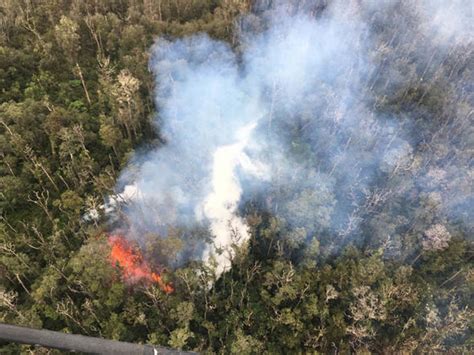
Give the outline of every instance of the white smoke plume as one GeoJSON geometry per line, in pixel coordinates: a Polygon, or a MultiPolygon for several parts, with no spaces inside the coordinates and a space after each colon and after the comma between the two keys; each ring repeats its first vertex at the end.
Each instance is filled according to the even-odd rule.
{"type": "Polygon", "coordinates": [[[212,190],[206,197],[202,207],[204,216],[210,221],[210,229],[215,238],[212,247],[207,249],[204,256],[204,260],[208,260],[211,254],[214,254],[217,262],[217,273],[220,273],[230,266],[232,255],[220,254],[215,253],[216,249],[220,249],[227,253],[232,242],[236,242],[241,243],[249,239],[248,227],[243,219],[237,215],[238,205],[240,201],[242,190],[239,180],[236,174],[236,169],[239,165],[242,166],[244,161],[248,162],[248,158],[244,152],[256,123],[252,123],[239,130],[237,134],[237,142],[229,145],[218,147],[213,155],[212,171],[211,182],[212,190]]]}
{"type": "MultiPolygon", "coordinates": [[[[401,85],[411,76],[412,62],[418,60],[428,79],[437,77],[434,68],[455,52],[447,50],[445,57],[429,57],[408,45],[430,39],[431,50],[447,46],[455,36],[463,46],[468,36],[465,25],[458,26],[443,14],[444,5],[434,0],[418,5],[416,1],[405,1],[409,6],[404,10],[400,1],[308,1],[262,1],[254,3],[253,12],[239,19],[240,42],[237,49],[202,34],[175,40],[158,39],[151,50],[150,68],[155,75],[156,85],[157,129],[165,142],[161,147],[135,157],[121,176],[119,186],[133,185],[134,196],[124,208],[128,233],[135,238],[152,231],[159,238],[167,238],[170,229],[181,228],[179,236],[184,242],[184,249],[176,258],[174,266],[191,259],[216,260],[218,274],[228,268],[232,257],[232,244],[249,240],[249,231],[240,206],[261,196],[271,196],[262,207],[285,222],[287,228],[301,231],[303,243],[318,235],[327,236],[328,243],[341,244],[353,240],[361,231],[359,225],[378,209],[385,208],[388,197],[407,195],[423,173],[411,177],[410,184],[395,186],[397,180],[425,158],[414,151],[420,140],[410,132],[413,110],[403,114],[376,110],[392,94],[402,91],[401,85]],[[391,58],[387,47],[399,42],[414,58],[391,58]],[[211,239],[196,242],[195,231],[204,229],[210,231],[211,239]],[[381,34],[377,24],[384,21],[389,35],[381,34]],[[438,23],[440,27],[435,36],[431,31],[438,23]],[[382,189],[380,181],[387,182],[382,189]]],[[[382,238],[400,238],[395,229],[380,232],[382,238]]],[[[449,5],[450,12],[465,18],[458,5],[449,5]]],[[[377,236],[376,226],[364,226],[377,236]]]]}

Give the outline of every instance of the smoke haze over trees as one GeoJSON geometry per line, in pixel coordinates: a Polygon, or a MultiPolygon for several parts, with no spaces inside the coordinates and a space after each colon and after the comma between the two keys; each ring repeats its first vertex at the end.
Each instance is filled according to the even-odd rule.
{"type": "MultiPolygon", "coordinates": [[[[473,49],[472,4],[468,1],[413,0],[375,1],[128,0],[124,1],[1,0],[0,5],[1,164],[0,279],[0,321],[135,342],[144,342],[212,353],[379,352],[472,352],[473,232],[473,49]],[[122,235],[139,250],[147,266],[175,290],[169,294],[150,282],[125,280],[120,266],[110,263],[109,234],[122,235]]],[[[5,352],[27,352],[29,347],[5,345],[5,352]]]]}

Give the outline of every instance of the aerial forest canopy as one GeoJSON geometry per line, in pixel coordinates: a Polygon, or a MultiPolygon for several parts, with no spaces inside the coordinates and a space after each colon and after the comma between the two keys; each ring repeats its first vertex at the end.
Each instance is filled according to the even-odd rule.
{"type": "MultiPolygon", "coordinates": [[[[0,322],[139,343],[146,343],[206,353],[378,353],[473,352],[474,113],[472,3],[465,0],[43,0],[0,0],[0,322]]],[[[60,352],[26,345],[0,344],[0,352],[51,354],[60,352]]]]}

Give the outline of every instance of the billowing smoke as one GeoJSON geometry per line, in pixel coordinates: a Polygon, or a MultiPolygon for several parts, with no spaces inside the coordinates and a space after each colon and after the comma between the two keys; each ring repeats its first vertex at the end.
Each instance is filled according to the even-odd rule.
{"type": "Polygon", "coordinates": [[[371,235],[372,246],[383,245],[395,255],[402,253],[404,235],[417,226],[420,216],[399,206],[405,204],[412,211],[438,197],[436,213],[422,223],[445,226],[453,219],[467,221],[472,202],[463,192],[472,180],[472,168],[458,169],[466,162],[466,121],[473,116],[466,87],[466,52],[473,40],[466,23],[465,2],[421,1],[296,1],[256,2],[251,12],[238,20],[239,45],[235,48],[202,34],[175,40],[158,39],[151,50],[150,66],[156,81],[157,129],[165,142],[161,147],[135,157],[120,178],[120,187],[135,193],[124,207],[127,234],[138,239],[145,234],[154,233],[155,238],[168,238],[171,234],[181,241],[181,249],[169,263],[175,266],[191,259],[215,260],[218,273],[229,267],[233,244],[241,244],[250,238],[243,207],[253,205],[279,219],[285,234],[300,246],[318,238],[329,254],[350,242],[366,243],[366,235],[371,235]],[[444,93],[435,92],[435,85],[447,87],[444,93]],[[448,192],[445,184],[457,180],[448,192]],[[434,126],[429,120],[441,120],[434,126]]]}

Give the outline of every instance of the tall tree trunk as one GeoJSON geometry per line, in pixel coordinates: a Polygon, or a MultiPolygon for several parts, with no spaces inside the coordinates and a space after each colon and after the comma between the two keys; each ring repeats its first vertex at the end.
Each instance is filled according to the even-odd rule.
{"type": "Polygon", "coordinates": [[[91,102],[89,94],[87,89],[86,84],[83,77],[82,71],[78,63],[76,61],[76,70],[77,74],[79,77],[81,81],[84,91],[88,104],[91,105],[91,102]]]}

